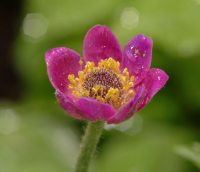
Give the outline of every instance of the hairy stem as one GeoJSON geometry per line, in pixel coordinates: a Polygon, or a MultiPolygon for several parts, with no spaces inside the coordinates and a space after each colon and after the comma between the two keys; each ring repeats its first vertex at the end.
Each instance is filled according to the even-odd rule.
{"type": "Polygon", "coordinates": [[[104,122],[102,121],[98,121],[96,122],[89,122],[87,128],[86,128],[84,137],[83,137],[80,149],[80,151],[76,166],[76,168],[75,172],[87,172],[89,165],[95,151],[101,135],[103,130],[104,124],[104,122]]]}

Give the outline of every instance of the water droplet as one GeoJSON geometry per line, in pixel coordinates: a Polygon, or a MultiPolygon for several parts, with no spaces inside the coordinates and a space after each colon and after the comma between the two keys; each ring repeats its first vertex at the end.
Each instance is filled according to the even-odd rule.
{"type": "Polygon", "coordinates": [[[102,45],[101,48],[104,49],[106,48],[106,45],[102,45]]]}

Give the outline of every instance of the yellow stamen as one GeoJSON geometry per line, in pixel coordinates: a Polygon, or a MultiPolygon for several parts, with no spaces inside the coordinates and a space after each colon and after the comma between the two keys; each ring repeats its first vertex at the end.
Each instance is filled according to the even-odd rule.
{"type": "Polygon", "coordinates": [[[131,80],[133,82],[135,78],[133,77],[135,76],[131,76],[130,78],[130,82],[131,80]]]}
{"type": "Polygon", "coordinates": [[[135,94],[133,90],[129,90],[129,94],[131,97],[135,95],[133,94],[135,94]]]}
{"type": "Polygon", "coordinates": [[[95,85],[92,89],[92,90],[95,94],[99,91],[100,87],[100,85],[95,85]]]}
{"type": "Polygon", "coordinates": [[[83,62],[84,61],[80,60],[79,61],[80,66],[82,66],[83,62]]]}
{"type": "Polygon", "coordinates": [[[119,91],[116,87],[116,89],[112,88],[110,88],[107,93],[106,95],[106,99],[111,99],[113,101],[117,101],[119,97],[119,91]]]}
{"type": "Polygon", "coordinates": [[[133,89],[134,83],[134,76],[130,76],[129,72],[127,68],[124,68],[122,72],[120,69],[120,63],[112,58],[111,57],[109,58],[104,60],[100,60],[96,66],[94,62],[87,61],[83,69],[82,68],[83,62],[81,59],[79,62],[81,69],[78,73],[78,77],[76,77],[72,74],[68,75],[69,84],[68,88],[72,93],[75,97],[90,97],[102,102],[105,103],[111,104],[113,107],[117,109],[128,101],[135,95],[135,93],[133,89]]]}
{"type": "Polygon", "coordinates": [[[70,90],[74,89],[74,86],[72,86],[71,83],[68,87],[69,91],[70,90]]]}
{"type": "Polygon", "coordinates": [[[128,85],[129,87],[133,87],[134,83],[133,85],[133,82],[129,82],[128,85]]]}
{"type": "Polygon", "coordinates": [[[97,95],[96,100],[103,102],[105,102],[104,98],[100,96],[98,96],[97,95]]]}
{"type": "Polygon", "coordinates": [[[73,86],[76,82],[75,81],[75,79],[74,74],[70,74],[69,76],[68,74],[68,79],[73,86]]]}

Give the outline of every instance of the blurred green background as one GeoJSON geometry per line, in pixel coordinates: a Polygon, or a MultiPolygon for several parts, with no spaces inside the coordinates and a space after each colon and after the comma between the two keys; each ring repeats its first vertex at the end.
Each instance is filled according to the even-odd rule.
{"type": "Polygon", "coordinates": [[[82,42],[85,34],[89,28],[96,24],[101,24],[109,26],[117,36],[122,46],[136,34],[141,33],[151,36],[154,42],[153,53],[153,62],[152,66],[164,69],[171,77],[164,89],[158,93],[148,106],[129,120],[119,125],[107,125],[97,151],[97,155],[91,167],[90,172],[195,172],[200,171],[200,77],[200,0],[117,0],[103,0],[99,1],[87,0],[70,1],[66,0],[26,0],[12,1],[2,0],[0,4],[0,125],[0,172],[72,172],[79,149],[79,142],[85,127],[85,123],[70,118],[58,105],[55,98],[53,89],[48,81],[44,59],[44,52],[52,47],[65,46],[74,49],[82,54],[82,42]]]}

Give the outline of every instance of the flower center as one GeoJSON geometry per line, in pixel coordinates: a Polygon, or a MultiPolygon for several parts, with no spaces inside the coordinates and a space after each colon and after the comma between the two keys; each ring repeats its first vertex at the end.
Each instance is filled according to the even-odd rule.
{"type": "Polygon", "coordinates": [[[89,91],[89,96],[91,97],[95,97],[100,96],[104,98],[106,97],[107,93],[108,92],[110,88],[115,88],[119,90],[123,89],[122,88],[122,84],[120,78],[113,72],[109,70],[101,69],[97,70],[95,70],[91,72],[91,73],[87,75],[85,80],[83,84],[83,87],[87,90],[89,91]],[[98,91],[94,91],[95,88],[99,90],[98,91]]]}
{"type": "MultiPolygon", "coordinates": [[[[76,97],[90,97],[102,102],[109,104],[111,104],[114,108],[118,108],[128,101],[130,100],[130,98],[134,96],[134,92],[133,88],[134,84],[134,77],[129,75],[127,68],[126,68],[122,71],[119,69],[120,65],[120,63],[112,58],[107,58],[109,59],[102,60],[99,62],[97,66],[95,66],[94,62],[92,62],[88,61],[85,66],[84,69],[79,71],[78,73],[78,77],[76,77],[72,74],[68,75],[68,79],[70,82],[68,89],[72,91],[72,95],[76,97]]],[[[82,67],[82,61],[80,61],[81,69],[82,67]]]]}

